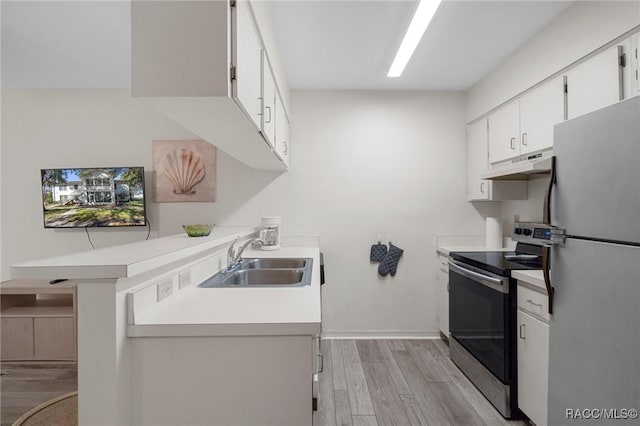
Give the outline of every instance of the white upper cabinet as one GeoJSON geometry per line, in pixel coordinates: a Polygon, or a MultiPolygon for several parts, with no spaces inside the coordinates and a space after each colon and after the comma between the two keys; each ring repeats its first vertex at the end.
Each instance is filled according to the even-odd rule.
{"type": "Polygon", "coordinates": [[[627,67],[630,68],[628,76],[629,76],[629,88],[630,96],[640,95],[640,59],[638,53],[640,49],[640,33],[632,37],[629,43],[629,53],[627,56],[627,67]]]}
{"type": "Polygon", "coordinates": [[[492,164],[520,156],[552,148],[553,144],[553,126],[565,119],[564,83],[563,77],[558,77],[524,95],[519,99],[504,106],[489,116],[489,159],[492,164]]]}
{"type": "Polygon", "coordinates": [[[620,64],[620,58],[623,48],[616,45],[588,60],[567,72],[567,107],[569,119],[588,113],[620,101],[623,97],[623,84],[622,80],[623,70],[620,64]]]}
{"type": "Polygon", "coordinates": [[[245,164],[257,170],[284,171],[287,166],[273,150],[275,137],[274,106],[276,87],[286,91],[286,81],[276,81],[267,62],[269,46],[265,46],[260,30],[262,24],[268,30],[268,14],[262,15],[262,21],[256,19],[250,2],[246,0],[222,1],[154,1],[132,0],[132,95],[156,110],[245,164]],[[263,70],[263,54],[267,65],[263,70]]]}
{"type": "Polygon", "coordinates": [[[262,102],[262,123],[261,130],[265,138],[271,146],[275,146],[276,118],[276,95],[277,91],[275,81],[268,62],[268,58],[264,54],[263,59],[263,69],[262,102]]]}
{"type": "Polygon", "coordinates": [[[468,172],[467,179],[467,201],[486,200],[490,199],[490,181],[483,180],[479,177],[488,170],[488,165],[487,150],[488,146],[487,123],[487,118],[471,123],[467,128],[467,168],[468,172]]]}
{"type": "Polygon", "coordinates": [[[553,126],[561,122],[565,119],[564,85],[564,77],[558,77],[524,95],[520,100],[520,154],[526,154],[531,153],[553,147],[553,126]]]}
{"type": "Polygon", "coordinates": [[[493,181],[481,179],[481,175],[488,171],[488,163],[487,152],[488,142],[487,119],[485,118],[468,125],[467,130],[467,201],[486,201],[515,200],[526,199],[528,194],[527,181],[493,181]]]}
{"type": "Polygon", "coordinates": [[[235,76],[232,76],[233,88],[233,94],[255,125],[257,129],[261,128],[262,105],[261,101],[262,79],[262,63],[263,49],[253,19],[248,2],[239,0],[236,4],[237,13],[235,15],[235,41],[234,52],[235,76]]]}
{"type": "Polygon", "coordinates": [[[519,145],[520,141],[519,132],[520,127],[519,122],[519,104],[517,101],[508,104],[498,110],[489,116],[489,159],[491,163],[495,163],[518,156],[520,154],[519,145]]]}
{"type": "Polygon", "coordinates": [[[276,96],[276,143],[275,148],[277,153],[288,169],[289,166],[290,146],[290,123],[283,104],[280,97],[276,96]]]}

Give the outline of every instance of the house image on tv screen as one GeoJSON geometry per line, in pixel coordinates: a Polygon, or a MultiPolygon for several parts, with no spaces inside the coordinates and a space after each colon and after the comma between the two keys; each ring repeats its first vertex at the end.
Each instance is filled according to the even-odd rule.
{"type": "Polygon", "coordinates": [[[145,224],[144,199],[144,173],[142,167],[131,168],[77,169],[54,169],[42,170],[43,199],[45,222],[45,227],[125,226],[145,224]]]}
{"type": "Polygon", "coordinates": [[[73,203],[81,205],[105,205],[115,203],[127,202],[134,199],[142,199],[142,191],[137,191],[130,185],[128,181],[116,180],[109,176],[105,172],[101,172],[80,181],[71,181],[61,184],[55,184],[53,187],[53,201],[62,204],[66,204],[73,203]]]}

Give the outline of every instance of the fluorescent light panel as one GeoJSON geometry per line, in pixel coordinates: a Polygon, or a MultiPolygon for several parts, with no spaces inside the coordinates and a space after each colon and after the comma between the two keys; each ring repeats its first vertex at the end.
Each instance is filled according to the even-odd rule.
{"type": "Polygon", "coordinates": [[[403,71],[414,52],[418,44],[439,6],[442,0],[421,0],[418,6],[392,64],[387,74],[387,77],[399,77],[403,71]]]}

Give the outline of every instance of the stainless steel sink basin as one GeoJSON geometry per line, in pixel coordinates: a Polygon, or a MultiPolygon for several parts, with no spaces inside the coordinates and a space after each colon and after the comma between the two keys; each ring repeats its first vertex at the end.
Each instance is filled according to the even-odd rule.
{"type": "Polygon", "coordinates": [[[312,258],[254,258],[252,259],[243,259],[235,268],[228,271],[221,271],[197,286],[205,288],[276,287],[303,287],[311,285],[312,258]]]}
{"type": "Polygon", "coordinates": [[[305,268],[307,260],[303,258],[258,258],[254,259],[245,259],[242,264],[241,269],[289,269],[294,268],[296,269],[305,268]]]}

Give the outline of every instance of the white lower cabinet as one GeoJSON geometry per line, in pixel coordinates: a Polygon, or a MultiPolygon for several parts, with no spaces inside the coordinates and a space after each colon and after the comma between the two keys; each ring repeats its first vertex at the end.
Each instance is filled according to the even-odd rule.
{"type": "Polygon", "coordinates": [[[131,395],[135,395],[135,403],[131,404],[130,424],[144,426],[171,425],[290,425],[311,426],[313,415],[312,407],[314,366],[318,361],[314,355],[317,345],[312,335],[303,336],[289,335],[285,336],[196,336],[131,338],[131,363],[141,368],[131,368],[131,395]]]}
{"type": "Polygon", "coordinates": [[[448,260],[447,256],[439,255],[439,267],[436,278],[438,295],[438,310],[439,326],[440,332],[448,338],[449,336],[449,295],[448,291],[449,283],[448,260]]]}
{"type": "Polygon", "coordinates": [[[518,304],[517,323],[518,388],[518,401],[520,410],[526,414],[537,426],[547,425],[548,387],[549,339],[549,324],[542,317],[527,311],[529,306],[543,305],[543,301],[547,296],[518,285],[518,293],[528,292],[525,298],[527,304],[518,304]]]}

